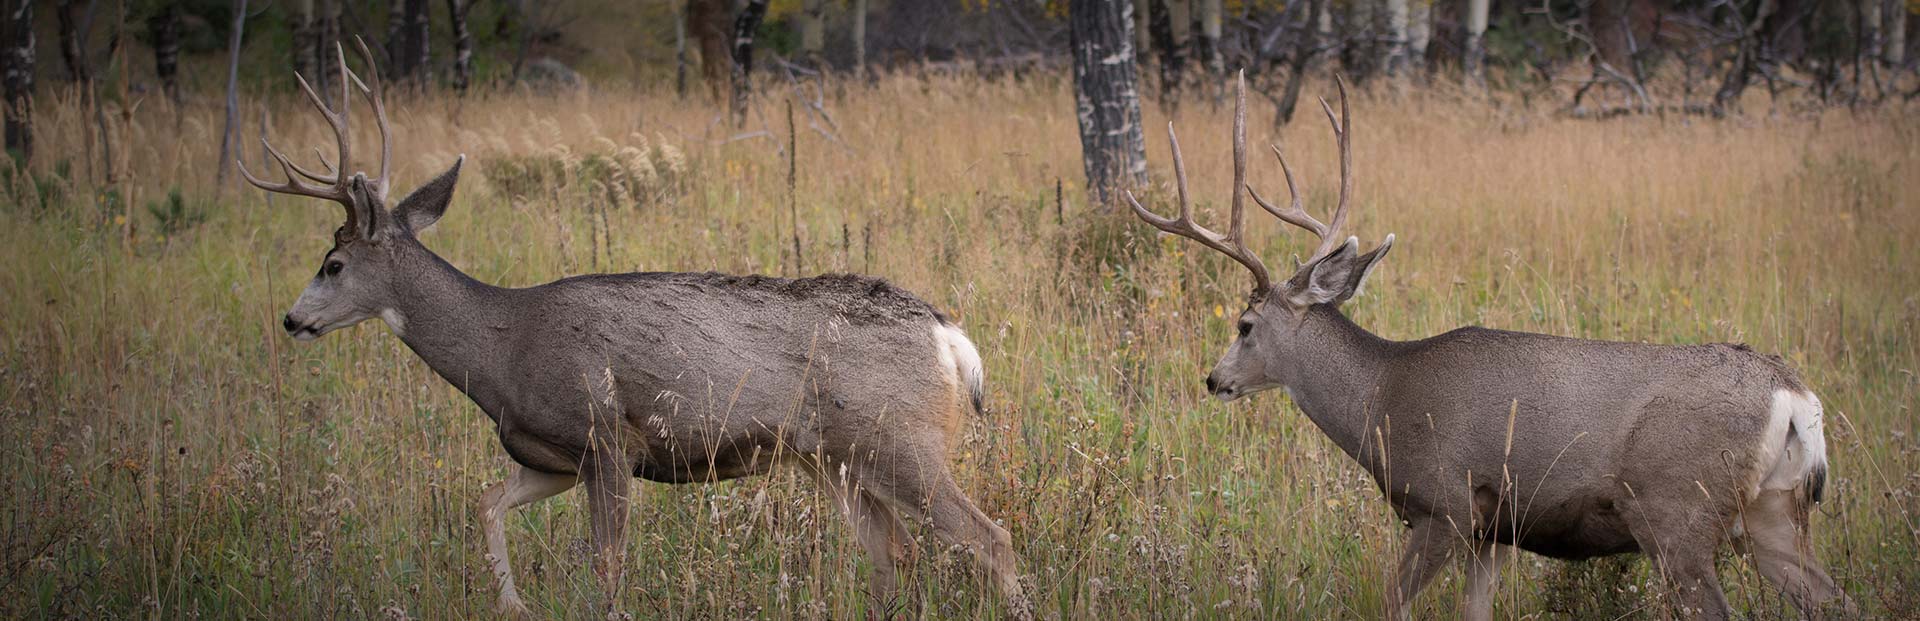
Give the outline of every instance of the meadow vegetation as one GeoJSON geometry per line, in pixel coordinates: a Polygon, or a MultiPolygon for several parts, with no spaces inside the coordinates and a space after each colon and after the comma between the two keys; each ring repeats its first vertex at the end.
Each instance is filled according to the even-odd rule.
{"type": "MultiPolygon", "coordinates": [[[[518,287],[591,271],[861,272],[887,277],[951,313],[976,341],[988,367],[988,408],[956,451],[963,488],[1011,531],[1042,618],[1377,618],[1401,529],[1371,481],[1277,392],[1226,405],[1207,399],[1200,380],[1228,341],[1248,283],[1238,265],[1085,200],[1069,85],[1058,77],[1004,83],[938,76],[828,86],[832,125],[801,107],[790,144],[783,99],[763,99],[746,130],[725,128],[714,105],[654,90],[393,97],[395,197],[468,154],[454,206],[422,242],[479,280],[518,287]]],[[[121,126],[125,179],[107,186],[86,159],[89,116],[70,101],[42,101],[35,164],[0,169],[0,547],[0,617],[468,618],[489,615],[494,597],[472,504],[508,467],[488,419],[375,321],[304,344],[286,338],[279,319],[316,268],[341,218],[336,205],[214,185],[218,108],[149,102],[121,126]]],[[[1832,479],[1814,521],[1818,554],[1842,586],[1875,617],[1920,615],[1920,438],[1914,431],[1920,384],[1920,120],[1909,108],[1582,122],[1436,91],[1407,96],[1383,90],[1356,99],[1357,233],[1369,241],[1397,232],[1398,246],[1348,309],[1359,324],[1389,339],[1421,338],[1467,324],[1595,338],[1674,343],[1737,341],[1786,356],[1827,404],[1832,479]]],[[[709,485],[640,485],[621,607],[643,618],[854,618],[865,613],[865,558],[835,509],[801,477],[790,474],[709,485]]],[[[1524,554],[1499,587],[1501,618],[1661,618],[1660,590],[1640,558],[1567,564],[1524,554]]],[[[521,590],[530,605],[556,617],[596,618],[584,494],[569,493],[514,513],[507,523],[521,590]]],[[[925,618],[994,618],[1004,611],[964,556],[928,540],[905,582],[925,618]]],[[[1178,120],[1202,220],[1222,224],[1229,183],[1228,110],[1190,102],[1178,120]]],[[[1304,115],[1279,135],[1256,121],[1251,142],[1283,140],[1317,210],[1331,205],[1337,162],[1323,119],[1304,115]]],[[[253,135],[263,124],[290,154],[331,143],[323,123],[283,93],[248,106],[249,159],[261,161],[253,135]]],[[[1792,617],[1791,607],[1745,563],[1729,555],[1721,569],[1733,605],[1752,618],[1792,617]]],[[[1310,250],[1306,236],[1258,216],[1249,235],[1271,264],[1310,250]]],[[[1457,568],[1420,599],[1421,617],[1454,618],[1463,607],[1457,568]]],[[[1148,110],[1148,150],[1156,177],[1168,177],[1163,116],[1148,110]]],[[[1284,190],[1272,159],[1255,159],[1250,180],[1271,196],[1284,190]]]]}

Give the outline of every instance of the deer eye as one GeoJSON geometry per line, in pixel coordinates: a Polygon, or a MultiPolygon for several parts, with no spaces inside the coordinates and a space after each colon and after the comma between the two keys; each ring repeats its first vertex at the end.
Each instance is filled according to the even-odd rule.
{"type": "Polygon", "coordinates": [[[336,276],[340,273],[344,266],[343,263],[337,260],[331,260],[326,263],[323,268],[323,271],[326,276],[336,276]]]}
{"type": "Polygon", "coordinates": [[[1244,338],[1248,337],[1253,326],[1251,322],[1247,321],[1241,321],[1238,325],[1238,331],[1239,337],[1244,338]]]}

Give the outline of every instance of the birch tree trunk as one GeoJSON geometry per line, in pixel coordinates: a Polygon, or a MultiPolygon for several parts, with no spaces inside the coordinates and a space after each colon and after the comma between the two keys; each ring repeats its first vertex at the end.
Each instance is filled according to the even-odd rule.
{"type": "Polygon", "coordinates": [[[33,154],[33,139],[31,126],[33,81],[35,69],[35,42],[32,7],[34,0],[5,0],[5,13],[0,19],[0,42],[0,80],[4,85],[4,143],[7,152],[18,153],[23,162],[30,161],[33,154]]]}
{"type": "Polygon", "coordinates": [[[1208,72],[1216,76],[1224,75],[1225,71],[1223,59],[1219,47],[1223,31],[1223,0],[1197,0],[1200,29],[1198,40],[1198,53],[1208,72]]]}
{"type": "Polygon", "coordinates": [[[854,0],[852,4],[853,16],[853,34],[854,66],[857,76],[866,77],[866,37],[868,5],[868,0],[854,0]]]}
{"type": "Polygon", "coordinates": [[[1172,102],[1177,109],[1179,91],[1184,89],[1187,63],[1194,55],[1194,22],[1193,0],[1166,0],[1170,38],[1170,49],[1173,53],[1162,56],[1174,60],[1170,71],[1163,69],[1163,76],[1171,76],[1170,90],[1163,88],[1163,92],[1173,96],[1172,102]]]}
{"type": "Polygon", "coordinates": [[[1365,82],[1377,68],[1377,47],[1374,39],[1376,4],[1382,0],[1346,0],[1347,14],[1341,39],[1343,46],[1341,56],[1343,68],[1357,82],[1365,82]]]}
{"type": "Polygon", "coordinates": [[[1384,5],[1382,30],[1384,39],[1380,44],[1379,64],[1381,69],[1390,77],[1399,76],[1406,61],[1409,17],[1409,2],[1419,0],[1385,0],[1384,5]]]}
{"type": "MultiPolygon", "coordinates": [[[[83,48],[84,44],[85,29],[79,14],[81,6],[78,0],[61,0],[56,10],[56,17],[61,55],[68,72],[69,80],[75,83],[86,83],[90,76],[83,48]]],[[[87,11],[91,15],[91,5],[87,11]]]]}
{"type": "MultiPolygon", "coordinates": [[[[1315,12],[1310,9],[1310,14],[1318,17],[1310,17],[1310,23],[1316,33],[1313,38],[1320,42],[1314,45],[1325,45],[1333,40],[1335,33],[1333,25],[1333,12],[1331,6],[1327,6],[1315,12]]],[[[1319,65],[1317,53],[1314,62],[1308,67],[1315,67],[1319,65]]],[[[1325,4],[1317,0],[1308,0],[1314,4],[1325,4]]],[[[1335,50],[1340,46],[1333,45],[1335,50]]],[[[1314,49],[1312,45],[1306,49],[1314,49]]]]}
{"type": "Polygon", "coordinates": [[[410,0],[389,0],[388,7],[386,38],[384,47],[387,53],[386,66],[389,81],[400,82],[410,73],[406,63],[409,56],[405,40],[407,28],[407,4],[410,0]]]}
{"type": "Polygon", "coordinates": [[[320,60],[314,51],[317,47],[318,29],[315,0],[300,0],[297,4],[291,27],[292,32],[291,51],[293,69],[299,76],[311,76],[315,74],[314,70],[320,60]]]}
{"type": "Polygon", "coordinates": [[[729,4],[721,0],[688,0],[687,11],[687,20],[691,36],[697,44],[700,56],[702,73],[708,88],[710,99],[717,104],[724,101],[725,91],[729,84],[733,61],[726,38],[731,16],[727,8],[729,4]]]}
{"type": "Polygon", "coordinates": [[[178,107],[181,102],[178,80],[178,58],[180,50],[179,31],[181,20],[179,5],[172,2],[163,2],[157,13],[150,17],[148,24],[155,55],[155,73],[161,84],[163,94],[172,105],[178,107]]]}
{"type": "Polygon", "coordinates": [[[675,87],[676,97],[683,99],[686,95],[686,83],[688,63],[687,52],[687,35],[685,3],[675,0],[673,11],[675,42],[675,87]]]}
{"type": "Polygon", "coordinates": [[[1089,195],[1104,204],[1110,202],[1116,188],[1144,185],[1147,177],[1133,42],[1134,4],[1126,0],[1069,0],[1069,26],[1076,109],[1089,195]]]}
{"type": "Polygon", "coordinates": [[[404,37],[407,69],[407,73],[417,81],[423,83],[428,80],[430,71],[431,47],[429,38],[430,32],[430,0],[406,0],[407,14],[404,37]]]}
{"type": "Polygon", "coordinates": [[[1905,0],[1895,0],[1887,9],[1883,21],[1883,29],[1885,33],[1884,53],[1883,57],[1887,65],[1897,69],[1902,67],[1905,63],[1907,25],[1909,14],[1905,0]]]}
{"type": "Polygon", "coordinates": [[[1884,0],[1859,0],[1859,8],[1862,25],[1859,35],[1863,46],[1863,55],[1870,59],[1880,58],[1882,49],[1881,40],[1882,8],[1884,4],[1884,0]]]}
{"type": "Polygon", "coordinates": [[[233,165],[238,118],[238,67],[240,59],[247,6],[247,0],[234,0],[234,10],[229,44],[230,50],[228,80],[226,95],[225,120],[222,133],[222,140],[216,176],[216,186],[221,193],[227,189],[226,180],[229,168],[233,165]]]}
{"type": "Polygon", "coordinates": [[[744,127],[749,107],[749,99],[751,95],[751,82],[752,56],[756,30],[767,10],[768,0],[748,0],[746,6],[741,10],[734,23],[732,99],[732,109],[735,128],[744,127]]]}
{"type": "Polygon", "coordinates": [[[1151,29],[1150,40],[1159,53],[1158,102],[1162,112],[1171,115],[1175,110],[1183,65],[1179,45],[1174,38],[1172,13],[1169,0],[1151,0],[1150,6],[1151,14],[1148,21],[1151,29]]]}
{"type": "Polygon", "coordinates": [[[803,0],[800,13],[797,17],[800,31],[800,58],[814,67],[820,67],[823,63],[823,52],[825,44],[825,0],[803,0]]]}
{"type": "Polygon", "coordinates": [[[1471,85],[1480,86],[1485,84],[1483,67],[1485,59],[1484,36],[1488,23],[1489,0],[1466,0],[1466,7],[1462,66],[1465,79],[1471,85]]]}
{"type": "Polygon", "coordinates": [[[337,72],[325,70],[333,57],[332,52],[340,39],[341,0],[318,0],[319,20],[314,46],[309,50],[315,60],[315,73],[306,77],[323,99],[331,100],[329,93],[335,93],[333,81],[337,72]]]}
{"type": "Polygon", "coordinates": [[[1183,60],[1192,56],[1190,50],[1193,40],[1193,24],[1195,17],[1195,13],[1193,9],[1193,0],[1166,0],[1173,43],[1183,60]]]}
{"type": "Polygon", "coordinates": [[[1151,38],[1151,26],[1150,19],[1153,9],[1154,0],[1132,0],[1132,28],[1134,43],[1133,48],[1136,54],[1135,61],[1144,67],[1150,60],[1147,56],[1154,48],[1151,38]]]}
{"type": "Polygon", "coordinates": [[[1285,92],[1276,107],[1275,130],[1290,123],[1298,104],[1306,74],[1320,52],[1319,47],[1330,30],[1330,0],[1310,0],[1309,13],[1302,23],[1310,26],[1305,29],[1306,36],[1300,38],[1294,51],[1285,92]]]}
{"type": "Polygon", "coordinates": [[[1432,0],[1409,0],[1409,20],[1407,30],[1407,66],[1417,74],[1424,74],[1432,26],[1432,0]]]}
{"type": "MultiPolygon", "coordinates": [[[[450,78],[455,90],[464,93],[469,87],[472,77],[472,37],[467,25],[468,11],[470,7],[470,0],[447,0],[451,24],[451,35],[453,39],[453,56],[450,78]]],[[[684,85],[684,70],[681,77],[684,85]]],[[[680,51],[684,57],[684,46],[680,51]]]]}

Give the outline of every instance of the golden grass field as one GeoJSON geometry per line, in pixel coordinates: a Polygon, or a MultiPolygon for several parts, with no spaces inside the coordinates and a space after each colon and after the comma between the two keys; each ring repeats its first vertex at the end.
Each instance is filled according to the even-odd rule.
{"type": "MultiPolygon", "coordinates": [[[[857,271],[889,278],[955,315],[984,353],[991,409],[956,453],[963,487],[1011,530],[1041,618],[1376,618],[1400,529],[1370,479],[1277,392],[1226,405],[1205,397],[1200,380],[1225,346],[1248,279],[1236,264],[1131,219],[1086,208],[1070,88],[1059,76],[1024,83],[900,77],[827,88],[837,143],[800,107],[796,185],[789,189],[785,100],[765,98],[745,131],[716,122],[717,106],[653,90],[392,98],[397,197],[465,153],[472,158],[451,210],[422,241],[483,282],[522,286],[593,271],[666,270],[793,273],[791,209],[799,214],[803,272],[857,271]]],[[[39,153],[30,170],[8,170],[0,221],[0,617],[468,618],[489,616],[495,593],[471,507],[508,464],[487,418],[374,321],[306,345],[286,338],[279,320],[317,266],[341,217],[336,205],[213,185],[221,112],[211,98],[180,113],[156,102],[111,121],[125,210],[86,163],[88,114],[71,98],[39,102],[39,153]],[[178,186],[183,216],[156,208],[178,186]]],[[[1920,438],[1914,427],[1920,387],[1920,120],[1909,107],[1769,114],[1763,104],[1734,120],[1635,118],[1589,123],[1456,95],[1380,92],[1356,97],[1357,235],[1400,241],[1348,313],[1385,338],[1416,339],[1468,324],[1605,339],[1679,343],[1741,341],[1788,358],[1827,404],[1832,480],[1814,521],[1819,557],[1873,617],[1920,616],[1920,438]]],[[[866,561],[835,509],[799,475],[701,485],[641,485],[620,607],[642,618],[849,618],[865,614],[866,561]]],[[[1500,584],[1500,618],[1661,618],[1660,586],[1639,556],[1572,565],[1525,554],[1500,584]]],[[[584,496],[571,492],[512,514],[507,529],[522,592],[536,609],[557,617],[596,618],[584,496]]],[[[996,618],[1005,612],[962,555],[930,541],[906,582],[926,618],[996,618]]],[[[1222,227],[1229,177],[1228,111],[1190,101],[1178,120],[1201,212],[1222,227]]],[[[1325,121],[1310,107],[1280,136],[1264,125],[1271,108],[1254,104],[1251,142],[1285,141],[1317,211],[1332,205],[1337,163],[1325,121]]],[[[317,117],[286,93],[246,98],[248,162],[258,162],[259,112],[289,154],[331,143],[317,117]]],[[[1720,568],[1730,601],[1750,618],[1793,617],[1783,597],[1731,552],[1720,568]]],[[[1250,234],[1272,264],[1311,249],[1305,236],[1255,212],[1250,234]]],[[[1462,573],[1456,566],[1419,600],[1421,618],[1458,616],[1462,573]]],[[[1169,177],[1163,115],[1147,110],[1148,152],[1156,179],[1169,177]]],[[[1255,159],[1250,181],[1272,196],[1285,188],[1271,158],[1255,159]]]]}

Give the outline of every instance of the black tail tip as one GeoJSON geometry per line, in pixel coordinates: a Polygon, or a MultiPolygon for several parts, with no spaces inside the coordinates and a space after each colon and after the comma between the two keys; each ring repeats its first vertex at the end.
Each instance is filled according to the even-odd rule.
{"type": "Polygon", "coordinates": [[[1812,502],[1819,503],[1824,501],[1824,488],[1826,483],[1827,467],[1823,464],[1817,464],[1810,470],[1808,477],[1808,494],[1812,502]]]}

